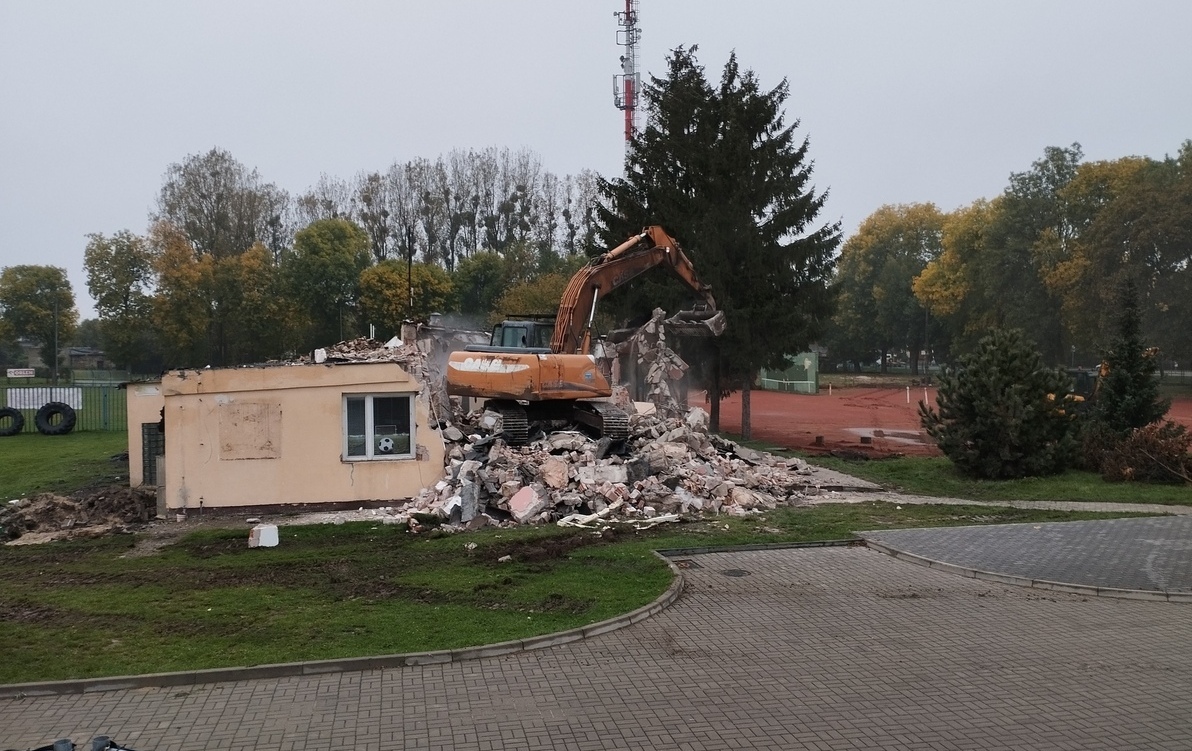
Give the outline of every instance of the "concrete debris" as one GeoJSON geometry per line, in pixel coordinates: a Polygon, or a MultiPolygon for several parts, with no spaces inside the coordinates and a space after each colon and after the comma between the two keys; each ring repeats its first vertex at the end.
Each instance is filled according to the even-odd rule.
{"type": "MultiPolygon", "coordinates": [[[[604,366],[614,373],[626,363],[647,386],[649,402],[634,402],[625,387],[615,387],[611,401],[630,415],[628,440],[615,444],[560,425],[543,425],[526,445],[510,446],[501,436],[502,416],[482,407],[465,414],[459,400],[446,399],[438,364],[448,350],[442,341],[413,334],[404,337],[405,345],[385,346],[363,338],[325,348],[325,362],[395,360],[432,391],[432,418],[447,446],[443,477],[403,505],[362,511],[349,518],[407,525],[410,531],[479,529],[485,526],[548,523],[595,529],[622,522],[640,528],[708,515],[746,517],[785,505],[806,505],[828,485],[832,490],[851,479],[816,468],[797,458],[782,458],[741,446],[709,432],[708,412],[698,407],[687,409],[681,383],[689,366],[667,345],[667,328],[674,323],[656,309],[649,322],[620,342],[607,345],[604,366]]],[[[308,515],[315,524],[328,515],[308,515]]]]}
{"type": "Polygon", "coordinates": [[[814,470],[802,460],[782,458],[743,447],[708,432],[706,412],[697,407],[680,416],[631,414],[629,439],[607,451],[609,444],[572,430],[550,431],[522,446],[511,446],[498,436],[500,425],[490,420],[493,413],[479,410],[468,415],[457,415],[442,435],[460,437],[448,443],[448,457],[443,479],[421,491],[409,504],[390,510],[396,519],[418,519],[421,529],[427,515],[439,520],[439,528],[460,529],[480,525],[550,523],[594,529],[616,523],[628,523],[640,528],[706,515],[750,516],[784,505],[804,505],[807,496],[818,491],[814,470]]]}

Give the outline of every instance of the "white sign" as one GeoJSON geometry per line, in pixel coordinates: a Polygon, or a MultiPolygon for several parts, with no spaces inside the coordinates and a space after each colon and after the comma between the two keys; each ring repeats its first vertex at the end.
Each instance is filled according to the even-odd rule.
{"type": "Polygon", "coordinates": [[[35,369],[31,368],[9,368],[7,371],[7,378],[30,378],[35,376],[35,369]]]}

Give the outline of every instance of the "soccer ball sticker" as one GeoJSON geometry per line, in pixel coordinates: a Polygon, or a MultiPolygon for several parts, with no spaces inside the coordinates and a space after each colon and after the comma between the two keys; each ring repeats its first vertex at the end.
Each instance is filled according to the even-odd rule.
{"type": "Polygon", "coordinates": [[[378,449],[383,453],[391,453],[394,451],[395,443],[393,437],[382,437],[378,444],[378,449]]]}

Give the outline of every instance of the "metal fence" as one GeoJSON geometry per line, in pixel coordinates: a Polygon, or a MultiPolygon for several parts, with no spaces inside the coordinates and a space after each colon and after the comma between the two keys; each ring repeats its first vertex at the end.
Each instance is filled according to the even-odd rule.
{"type": "Polygon", "coordinates": [[[807,352],[788,358],[788,367],[783,370],[760,370],[755,386],[764,390],[783,391],[806,394],[814,394],[818,392],[819,373],[818,354],[814,352],[807,352]]]}
{"type": "Polygon", "coordinates": [[[74,431],[127,431],[127,412],[126,391],[118,388],[116,383],[102,385],[48,386],[0,386],[0,406],[10,407],[19,411],[24,419],[23,433],[37,433],[35,417],[39,409],[49,402],[59,402],[67,405],[74,411],[76,419],[74,431]]]}

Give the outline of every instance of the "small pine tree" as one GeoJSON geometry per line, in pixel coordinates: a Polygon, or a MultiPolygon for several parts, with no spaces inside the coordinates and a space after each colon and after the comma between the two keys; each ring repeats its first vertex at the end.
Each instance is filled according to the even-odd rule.
{"type": "Polygon", "coordinates": [[[1128,436],[1132,430],[1152,424],[1163,418],[1170,406],[1170,399],[1160,398],[1156,363],[1153,354],[1149,353],[1142,338],[1137,289],[1132,280],[1127,279],[1119,291],[1119,303],[1118,332],[1104,361],[1102,381],[1098,389],[1092,416],[1093,421],[1120,438],[1128,436]]]}
{"type": "Polygon", "coordinates": [[[981,340],[975,352],[961,359],[959,368],[945,370],[939,381],[938,412],[921,402],[919,409],[922,427],[934,438],[945,455],[967,476],[990,479],[1004,479],[1061,473],[1074,457],[1077,443],[1073,427],[1075,415],[1071,381],[1062,370],[1045,367],[1041,356],[1019,330],[996,330],[981,340]]]}

